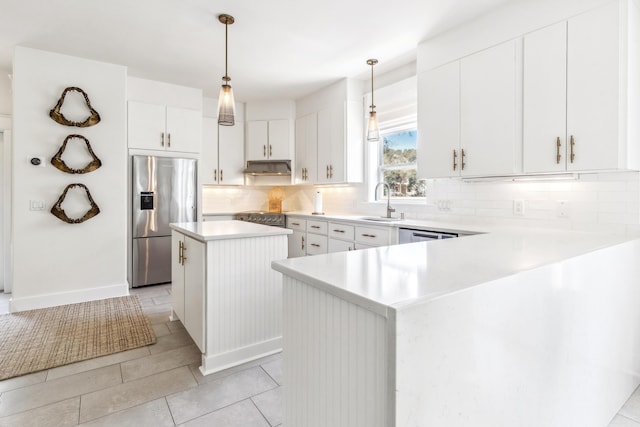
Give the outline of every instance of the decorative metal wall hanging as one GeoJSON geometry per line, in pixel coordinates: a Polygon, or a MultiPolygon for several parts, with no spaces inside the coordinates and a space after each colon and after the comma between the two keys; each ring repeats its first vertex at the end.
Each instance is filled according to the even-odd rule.
{"type": "Polygon", "coordinates": [[[88,139],[81,135],[77,134],[71,134],[66,137],[58,151],[51,160],[51,164],[61,171],[72,174],[83,174],[91,172],[101,167],[102,163],[100,159],[94,153],[88,139]],[[86,144],[87,149],[93,160],[81,169],[74,169],[68,166],[62,158],[62,156],[66,148],[68,141],[73,138],[83,139],[86,144]]]}
{"type": "Polygon", "coordinates": [[[67,87],[63,92],[55,107],[51,110],[49,114],[52,119],[58,123],[66,126],[85,127],[89,127],[95,125],[100,122],[101,118],[97,111],[93,108],[85,91],[77,87],[67,87]],[[83,95],[86,104],[89,109],[90,114],[88,118],[82,122],[77,122],[71,121],[64,117],[60,110],[64,102],[66,96],[69,91],[73,91],[81,93],[83,95]]]}
{"type": "Polygon", "coordinates": [[[51,209],[51,213],[59,219],[67,223],[76,224],[86,221],[94,217],[100,213],[100,210],[98,206],[94,201],[88,189],[84,184],[78,183],[74,183],[68,185],[51,209]],[[90,208],[81,218],[69,218],[61,206],[67,194],[68,190],[75,187],[79,187],[84,189],[90,204],[90,208]]]}

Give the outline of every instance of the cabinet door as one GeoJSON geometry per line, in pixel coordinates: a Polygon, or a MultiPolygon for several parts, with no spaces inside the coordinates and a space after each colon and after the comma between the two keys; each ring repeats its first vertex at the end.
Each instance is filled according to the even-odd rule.
{"type": "Polygon", "coordinates": [[[266,160],[268,157],[268,121],[248,121],[246,129],[247,133],[247,160],[266,160]]]}
{"type": "Polygon", "coordinates": [[[162,105],[156,105],[130,101],[128,104],[128,148],[159,150],[163,150],[166,148],[167,136],[165,133],[166,108],[162,105]]]}
{"type": "Polygon", "coordinates": [[[570,156],[567,166],[567,170],[613,169],[619,167],[618,161],[620,148],[619,142],[620,88],[621,71],[620,66],[619,13],[618,2],[612,2],[604,6],[574,17],[568,21],[567,94],[567,135],[570,140],[572,135],[575,141],[573,162],[570,156]]]}
{"type": "Polygon", "coordinates": [[[235,185],[244,185],[244,169],[245,165],[244,158],[244,124],[241,122],[236,122],[235,126],[218,126],[219,175],[218,184],[235,185]]]}
{"type": "Polygon", "coordinates": [[[171,239],[171,279],[172,309],[176,316],[184,323],[185,318],[184,283],[184,268],[179,257],[184,236],[172,230],[171,239]]]}
{"type": "Polygon", "coordinates": [[[566,22],[562,22],[529,34],[524,37],[523,68],[523,158],[524,172],[555,172],[564,171],[566,167],[566,74],[567,70],[566,63],[566,22]]]}
{"type": "Polygon", "coordinates": [[[197,241],[185,235],[183,252],[184,256],[184,325],[187,331],[201,351],[204,352],[204,327],[205,319],[204,312],[205,290],[205,244],[197,241]]]}
{"type": "Polygon", "coordinates": [[[298,230],[293,230],[292,234],[288,235],[288,258],[300,257],[306,255],[306,243],[305,239],[306,233],[298,230]]]}
{"type": "Polygon", "coordinates": [[[353,241],[347,241],[329,238],[328,241],[328,253],[348,251],[353,251],[355,247],[353,241]]]}
{"type": "Polygon", "coordinates": [[[467,176],[506,174],[515,172],[516,162],[516,60],[515,41],[510,41],[461,59],[461,96],[461,148],[465,153],[465,167],[461,174],[467,176]]]}
{"type": "Polygon", "coordinates": [[[460,62],[456,61],[418,75],[418,173],[420,178],[436,178],[456,176],[460,174],[461,166],[460,135],[460,62]]]}
{"type": "Polygon", "coordinates": [[[282,120],[270,120],[268,123],[268,152],[267,154],[270,159],[283,160],[287,160],[291,159],[290,146],[290,133],[289,120],[284,119],[282,120]]]}
{"type": "Polygon", "coordinates": [[[167,137],[166,146],[168,150],[182,152],[200,153],[202,138],[201,134],[202,130],[202,117],[200,111],[173,107],[166,107],[166,127],[167,137]]]}
{"type": "Polygon", "coordinates": [[[306,251],[307,255],[326,254],[328,251],[328,239],[326,235],[320,235],[311,233],[307,233],[307,238],[306,251]]]}
{"type": "Polygon", "coordinates": [[[345,120],[344,103],[337,103],[328,109],[319,110],[317,118],[317,160],[318,158],[317,182],[321,183],[344,182],[345,170],[345,120]]]}
{"type": "Polygon", "coordinates": [[[202,184],[218,184],[218,165],[219,161],[218,156],[218,129],[217,118],[207,117],[203,117],[202,122],[202,149],[200,163],[200,179],[202,184]]]}
{"type": "Polygon", "coordinates": [[[317,148],[318,134],[317,113],[313,113],[296,120],[296,176],[296,182],[301,183],[314,184],[317,180],[317,148]]]}

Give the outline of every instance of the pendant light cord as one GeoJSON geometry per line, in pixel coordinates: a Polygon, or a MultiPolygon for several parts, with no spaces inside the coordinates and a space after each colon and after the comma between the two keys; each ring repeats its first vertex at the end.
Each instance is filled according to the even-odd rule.
{"type": "Polygon", "coordinates": [[[225,22],[225,81],[231,80],[228,77],[228,24],[229,23],[225,22]]]}

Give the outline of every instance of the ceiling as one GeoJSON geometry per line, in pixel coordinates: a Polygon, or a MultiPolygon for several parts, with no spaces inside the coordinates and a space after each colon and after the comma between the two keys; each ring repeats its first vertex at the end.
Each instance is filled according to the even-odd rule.
{"type": "Polygon", "coordinates": [[[368,79],[370,71],[365,59],[377,57],[376,75],[415,61],[415,48],[419,42],[472,19],[510,0],[330,0],[314,1],[288,0],[58,0],[0,0],[0,69],[10,73],[13,47],[19,45],[128,66],[128,75],[200,88],[206,96],[216,97],[224,70],[224,26],[216,18],[221,12],[233,15],[237,21],[229,27],[229,73],[237,101],[252,101],[274,99],[297,99],[343,77],[368,79]]]}

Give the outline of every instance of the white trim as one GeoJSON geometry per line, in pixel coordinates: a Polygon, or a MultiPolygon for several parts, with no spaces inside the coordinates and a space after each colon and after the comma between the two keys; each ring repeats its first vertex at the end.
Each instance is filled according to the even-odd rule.
{"type": "Polygon", "coordinates": [[[15,312],[63,305],[89,301],[117,297],[125,296],[129,295],[129,284],[125,283],[113,285],[57,293],[45,294],[30,297],[20,298],[12,298],[10,311],[15,312]]]}
{"type": "Polygon", "coordinates": [[[0,189],[0,197],[3,221],[0,225],[2,232],[2,239],[0,242],[3,246],[3,256],[0,262],[3,266],[2,273],[2,283],[4,287],[4,293],[10,293],[12,289],[12,213],[11,209],[12,203],[12,121],[11,116],[4,115],[0,115],[0,132],[3,133],[3,142],[0,148],[2,151],[2,162],[1,169],[3,186],[0,189]]]}
{"type": "Polygon", "coordinates": [[[216,372],[274,354],[278,353],[282,351],[282,337],[278,337],[255,344],[233,350],[225,353],[208,356],[202,354],[202,364],[199,368],[200,372],[205,376],[216,372]]]}

